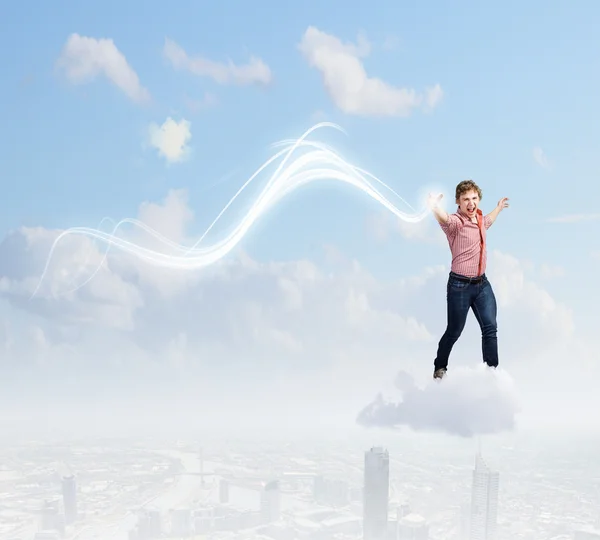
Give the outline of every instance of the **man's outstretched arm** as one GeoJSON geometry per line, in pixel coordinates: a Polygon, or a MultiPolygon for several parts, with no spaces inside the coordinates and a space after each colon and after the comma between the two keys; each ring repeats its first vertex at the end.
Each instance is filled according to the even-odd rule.
{"type": "Polygon", "coordinates": [[[439,201],[443,198],[443,193],[436,196],[430,194],[428,200],[428,205],[437,221],[442,225],[448,223],[449,216],[447,212],[438,206],[439,201]]]}
{"type": "Polygon", "coordinates": [[[496,219],[501,211],[505,208],[509,208],[508,198],[504,197],[498,203],[494,210],[493,210],[486,216],[490,221],[489,225],[493,224],[496,219]]]}

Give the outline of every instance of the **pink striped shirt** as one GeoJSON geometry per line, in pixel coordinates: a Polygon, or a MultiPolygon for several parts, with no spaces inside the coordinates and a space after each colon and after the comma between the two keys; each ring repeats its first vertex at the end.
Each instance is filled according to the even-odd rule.
{"type": "Polygon", "coordinates": [[[487,260],[486,232],[493,222],[489,216],[484,216],[479,208],[477,214],[477,223],[472,222],[469,218],[458,211],[454,214],[450,214],[447,222],[440,225],[446,235],[452,255],[451,272],[469,277],[476,277],[481,275],[485,272],[487,260]]]}

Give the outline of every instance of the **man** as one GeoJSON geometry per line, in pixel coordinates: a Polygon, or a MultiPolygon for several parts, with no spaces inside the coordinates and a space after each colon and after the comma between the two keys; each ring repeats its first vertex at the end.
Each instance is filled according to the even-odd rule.
{"type": "Polygon", "coordinates": [[[497,327],[497,305],[492,287],[485,274],[487,258],[486,231],[494,222],[501,211],[509,206],[507,198],[502,198],[492,212],[484,217],[479,207],[482,196],[482,191],[473,180],[465,180],[456,185],[455,198],[458,207],[457,212],[449,215],[437,205],[444,195],[429,196],[429,205],[434,215],[447,237],[452,256],[452,263],[447,286],[447,328],[439,343],[434,365],[434,379],[442,379],[446,373],[451,350],[463,331],[469,310],[472,309],[481,329],[483,361],[494,369],[498,364],[497,327]]]}

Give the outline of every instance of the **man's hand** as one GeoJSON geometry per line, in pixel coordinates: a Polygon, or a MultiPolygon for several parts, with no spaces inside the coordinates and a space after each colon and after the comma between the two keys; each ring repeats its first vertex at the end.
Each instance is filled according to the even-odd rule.
{"type": "Polygon", "coordinates": [[[438,204],[441,200],[443,198],[443,194],[436,195],[430,194],[427,202],[430,209],[433,213],[436,219],[440,224],[444,224],[449,220],[448,215],[443,209],[438,206],[438,204]]]}
{"type": "Polygon", "coordinates": [[[443,194],[435,195],[434,195],[430,193],[428,197],[428,207],[432,210],[437,207],[438,204],[443,197],[443,194]]]}
{"type": "Polygon", "coordinates": [[[509,207],[508,198],[504,197],[505,198],[500,199],[495,209],[488,214],[488,217],[491,221],[490,225],[494,223],[497,217],[502,210],[509,207]]]}
{"type": "Polygon", "coordinates": [[[497,207],[501,212],[504,208],[508,208],[509,206],[508,200],[510,200],[506,197],[505,197],[501,199],[500,200],[497,205],[497,207]]]}

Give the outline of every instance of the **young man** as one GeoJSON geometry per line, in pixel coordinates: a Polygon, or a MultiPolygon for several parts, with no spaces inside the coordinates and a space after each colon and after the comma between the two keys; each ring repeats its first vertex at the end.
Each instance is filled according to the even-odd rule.
{"type": "Polygon", "coordinates": [[[429,206],[447,237],[452,256],[452,263],[447,286],[447,328],[439,343],[434,365],[434,379],[442,379],[446,373],[451,350],[463,331],[469,310],[472,309],[481,329],[483,361],[488,365],[495,368],[498,364],[497,329],[496,317],[497,311],[496,299],[492,287],[485,274],[487,258],[486,239],[486,231],[494,222],[501,211],[509,206],[507,198],[502,198],[492,212],[484,217],[479,207],[482,196],[481,190],[473,180],[464,180],[456,186],[455,199],[458,206],[457,212],[449,215],[437,205],[444,195],[429,196],[429,206]]]}

